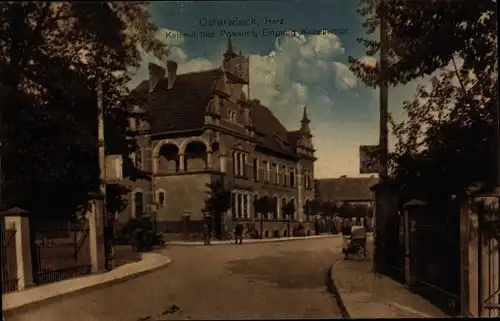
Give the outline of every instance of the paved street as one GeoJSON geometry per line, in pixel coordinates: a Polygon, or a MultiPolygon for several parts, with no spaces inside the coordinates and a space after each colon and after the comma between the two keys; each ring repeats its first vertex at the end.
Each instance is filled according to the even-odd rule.
{"type": "Polygon", "coordinates": [[[78,320],[85,321],[121,321],[191,319],[221,319],[298,318],[340,318],[341,315],[333,297],[327,290],[325,283],[329,267],[340,258],[341,238],[336,237],[323,239],[240,245],[199,246],[178,246],[165,249],[164,253],[173,260],[168,267],[150,274],[104,289],[100,289],[67,298],[32,311],[16,315],[7,321],[47,320],[54,321],[78,320]]]}

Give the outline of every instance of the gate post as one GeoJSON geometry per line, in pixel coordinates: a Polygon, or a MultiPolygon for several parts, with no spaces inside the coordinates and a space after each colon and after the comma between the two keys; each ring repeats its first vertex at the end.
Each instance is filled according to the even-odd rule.
{"type": "Polygon", "coordinates": [[[469,255],[469,311],[472,316],[477,317],[493,317],[492,312],[486,306],[492,299],[496,300],[495,295],[491,295],[498,289],[498,256],[496,252],[491,253],[492,247],[492,236],[488,230],[490,228],[495,228],[491,222],[490,213],[498,211],[498,196],[492,193],[477,193],[473,199],[473,209],[470,214],[470,224],[469,255]]]}
{"type": "Polygon", "coordinates": [[[404,211],[404,215],[403,219],[404,225],[404,233],[405,255],[404,265],[405,269],[405,284],[408,288],[412,285],[411,278],[412,278],[411,263],[410,254],[411,256],[410,249],[411,249],[410,244],[411,237],[410,236],[410,227],[409,212],[407,208],[405,208],[404,211]]]}
{"type": "Polygon", "coordinates": [[[89,200],[90,208],[86,215],[89,225],[89,237],[90,247],[91,267],[92,273],[99,273],[105,271],[105,263],[106,259],[105,254],[104,222],[106,210],[104,206],[104,201],[103,196],[91,193],[89,195],[90,199],[89,200]]]}
{"type": "Polygon", "coordinates": [[[473,206],[474,205],[470,196],[461,204],[460,219],[460,242],[461,252],[460,256],[461,268],[461,274],[460,297],[461,315],[465,317],[477,316],[477,280],[478,274],[476,256],[477,258],[477,246],[473,243],[477,241],[477,213],[474,213],[473,206]]]}
{"type": "Polygon", "coordinates": [[[16,229],[15,239],[16,257],[16,263],[18,283],[18,290],[22,290],[29,286],[33,285],[33,272],[31,256],[31,250],[30,230],[28,212],[20,208],[15,207],[2,213],[1,216],[4,217],[5,226],[14,225],[16,229]]]}

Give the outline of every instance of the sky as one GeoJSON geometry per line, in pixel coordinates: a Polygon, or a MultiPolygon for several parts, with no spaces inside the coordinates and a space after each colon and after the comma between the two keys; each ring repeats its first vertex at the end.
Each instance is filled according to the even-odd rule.
{"type": "MultiPolygon", "coordinates": [[[[299,128],[303,107],[307,106],[316,151],[315,178],[331,178],[345,175],[353,177],[366,176],[359,174],[359,145],[376,145],[378,141],[379,115],[378,91],[364,86],[349,70],[347,57],[352,56],[361,59],[367,63],[373,63],[375,58],[366,56],[365,49],[356,39],[367,34],[361,25],[363,18],[356,12],[358,0],[277,0],[245,1],[224,1],[164,2],[152,2],[149,8],[153,21],[159,28],[158,37],[170,46],[170,58],[179,64],[178,74],[220,67],[229,35],[236,50],[250,57],[250,98],[258,99],[271,110],[290,131],[299,128]],[[244,20],[246,25],[242,26],[227,25],[236,19],[244,20]],[[174,38],[180,33],[186,34],[184,38],[174,38]],[[278,37],[279,32],[287,34],[278,37]],[[210,26],[215,21],[216,26],[210,26]]],[[[402,119],[401,107],[404,100],[411,99],[420,80],[401,87],[391,88],[389,92],[389,110],[396,120],[402,119]]],[[[147,63],[152,62],[166,65],[149,54],[143,52],[143,60],[132,81],[131,87],[148,77],[147,63]]]]}

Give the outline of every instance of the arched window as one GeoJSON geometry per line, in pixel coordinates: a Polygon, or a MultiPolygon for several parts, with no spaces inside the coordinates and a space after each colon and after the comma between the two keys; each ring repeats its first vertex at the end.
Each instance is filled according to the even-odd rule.
{"type": "Polygon", "coordinates": [[[134,206],[133,211],[133,217],[139,218],[140,217],[144,214],[144,195],[142,191],[138,191],[134,193],[133,198],[134,203],[133,206],[134,206]]]}

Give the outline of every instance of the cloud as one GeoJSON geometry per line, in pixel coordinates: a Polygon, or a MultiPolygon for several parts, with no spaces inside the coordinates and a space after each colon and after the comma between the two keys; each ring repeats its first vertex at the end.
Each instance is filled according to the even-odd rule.
{"type": "Polygon", "coordinates": [[[355,75],[350,71],[348,66],[342,63],[336,62],[333,63],[333,68],[335,72],[336,76],[337,84],[341,89],[349,89],[355,87],[357,84],[357,79],[355,75]]]}
{"type": "Polygon", "coordinates": [[[169,46],[173,46],[173,47],[182,45],[183,44],[185,39],[181,37],[175,37],[175,36],[178,32],[178,31],[165,28],[160,28],[156,33],[156,38],[160,40],[169,46]]]}
{"type": "Polygon", "coordinates": [[[338,60],[343,57],[345,50],[338,36],[324,31],[320,35],[308,36],[295,32],[289,32],[276,39],[274,50],[266,55],[250,55],[250,63],[251,95],[259,99],[266,105],[270,106],[280,119],[289,127],[298,125],[298,119],[304,105],[312,103],[319,106],[311,106],[312,112],[331,107],[331,103],[334,99],[328,95],[334,95],[334,89],[348,90],[357,86],[356,78],[345,64],[338,60]]]}
{"type": "MultiPolygon", "coordinates": [[[[177,33],[177,31],[164,28],[157,30],[156,37],[166,44],[170,51],[168,59],[177,62],[179,66],[177,71],[180,73],[185,73],[195,71],[199,71],[211,69],[216,67],[214,63],[208,59],[204,58],[198,58],[190,59],[182,48],[185,42],[184,38],[176,38],[169,36],[177,33]]],[[[141,53],[142,61],[140,66],[137,70],[132,72],[133,74],[132,79],[128,85],[129,88],[133,88],[139,84],[143,80],[148,78],[148,64],[151,62],[162,66],[166,66],[166,62],[161,61],[152,54],[150,53],[146,53],[142,47],[138,44],[138,49],[141,53]]]]}
{"type": "MultiPolygon", "coordinates": [[[[219,67],[213,62],[208,59],[204,58],[193,58],[195,59],[187,60],[183,63],[179,64],[178,71],[180,73],[186,73],[190,72],[208,70],[213,69],[219,67]]],[[[176,60],[172,59],[173,60],[177,62],[176,60]]]]}
{"type": "Polygon", "coordinates": [[[358,61],[363,64],[372,67],[376,67],[377,63],[377,59],[375,57],[369,56],[364,56],[360,58],[359,57],[358,61]]]}

